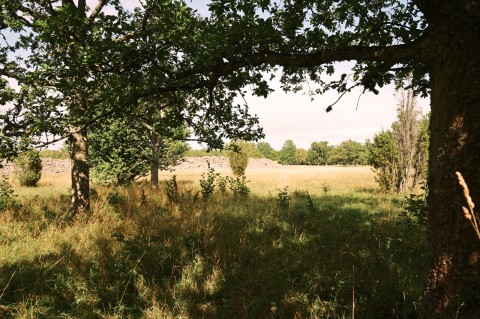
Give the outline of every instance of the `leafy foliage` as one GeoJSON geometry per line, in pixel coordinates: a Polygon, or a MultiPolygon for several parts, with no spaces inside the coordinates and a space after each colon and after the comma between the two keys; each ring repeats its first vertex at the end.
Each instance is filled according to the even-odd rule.
{"type": "Polygon", "coordinates": [[[90,146],[89,144],[90,160],[94,177],[98,183],[105,184],[127,185],[140,176],[145,176],[150,170],[153,160],[158,161],[157,169],[166,170],[182,161],[187,147],[185,143],[174,140],[184,138],[185,134],[183,129],[171,129],[168,136],[163,137],[156,142],[155,139],[159,133],[155,132],[151,133],[142,124],[137,121],[126,118],[112,118],[104,121],[101,125],[93,127],[89,134],[90,146]]]}
{"type": "Polygon", "coordinates": [[[365,144],[352,140],[348,140],[344,141],[337,146],[331,149],[329,153],[329,164],[340,165],[366,165],[368,161],[368,151],[365,144]]]}
{"type": "Polygon", "coordinates": [[[88,133],[90,142],[89,147],[90,164],[92,165],[92,174],[97,183],[106,185],[110,184],[121,185],[126,185],[130,183],[140,176],[145,176],[149,170],[149,154],[150,144],[140,128],[131,121],[127,119],[111,119],[104,121],[102,126],[96,127],[88,133]]]}
{"type": "Polygon", "coordinates": [[[402,98],[397,113],[397,121],[392,124],[392,129],[375,134],[373,143],[369,143],[370,163],[373,167],[376,175],[376,179],[382,190],[387,191],[405,192],[407,188],[414,189],[417,184],[426,179],[426,169],[428,156],[429,136],[429,116],[420,117],[420,111],[416,106],[414,97],[410,94],[402,94],[402,98]]]}
{"type": "Polygon", "coordinates": [[[216,186],[215,182],[217,178],[220,174],[215,172],[214,168],[209,165],[211,164],[207,162],[208,168],[206,173],[202,173],[202,177],[200,180],[200,184],[202,196],[204,202],[207,202],[210,197],[214,194],[215,186],[216,186]]]}
{"type": "Polygon", "coordinates": [[[42,162],[39,151],[33,149],[29,149],[20,154],[15,160],[15,167],[14,174],[21,186],[36,187],[41,177],[42,173],[42,162]]]}
{"type": "Polygon", "coordinates": [[[376,172],[375,178],[381,189],[387,192],[392,190],[394,188],[396,177],[396,163],[398,156],[398,152],[394,135],[392,131],[386,130],[374,135],[373,142],[369,146],[369,150],[370,154],[369,163],[374,169],[376,172]]]}
{"type": "Polygon", "coordinates": [[[285,141],[281,149],[278,154],[278,160],[280,164],[289,165],[295,165],[296,163],[296,146],[292,140],[288,140],[286,141],[285,141]]]}
{"type": "Polygon", "coordinates": [[[311,147],[308,151],[307,160],[308,163],[312,165],[326,165],[328,162],[329,158],[329,154],[332,149],[332,146],[328,145],[328,142],[324,141],[319,141],[321,142],[315,142],[311,143],[311,147]]]}
{"type": "Polygon", "coordinates": [[[232,171],[235,176],[240,176],[244,175],[248,165],[249,157],[246,149],[245,142],[241,141],[234,141],[229,144],[228,149],[229,149],[228,154],[229,164],[232,171]]]}
{"type": "Polygon", "coordinates": [[[15,197],[14,191],[10,184],[9,184],[7,176],[3,176],[0,180],[0,212],[5,210],[14,208],[18,207],[18,203],[15,197]]]}
{"type": "Polygon", "coordinates": [[[262,157],[264,157],[268,159],[276,161],[278,158],[278,152],[274,149],[273,149],[269,143],[265,142],[258,142],[257,144],[257,148],[262,155],[262,157]]]}
{"type": "Polygon", "coordinates": [[[278,195],[277,193],[276,200],[278,205],[280,209],[288,209],[292,198],[288,191],[288,186],[286,186],[282,189],[278,190],[278,195]]]}
{"type": "Polygon", "coordinates": [[[428,217],[427,219],[428,213],[427,200],[428,190],[426,186],[422,187],[423,192],[420,194],[411,194],[405,198],[405,209],[402,213],[402,222],[409,228],[415,225],[422,227],[426,227],[427,225],[428,217]]]}
{"type": "Polygon", "coordinates": [[[180,194],[176,177],[176,175],[173,175],[170,180],[166,181],[166,195],[168,200],[170,204],[178,204],[180,201],[180,194]]]}
{"type": "Polygon", "coordinates": [[[229,188],[232,193],[234,197],[246,199],[251,193],[251,192],[247,184],[249,181],[247,180],[245,175],[241,175],[239,176],[234,177],[236,178],[231,178],[228,180],[229,184],[229,188]]]}

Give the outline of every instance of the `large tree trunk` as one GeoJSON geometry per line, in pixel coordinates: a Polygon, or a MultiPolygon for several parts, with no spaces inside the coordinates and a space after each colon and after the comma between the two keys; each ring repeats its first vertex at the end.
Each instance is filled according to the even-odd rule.
{"type": "Polygon", "coordinates": [[[462,207],[467,205],[455,175],[456,170],[462,173],[470,189],[473,201],[480,205],[480,28],[480,19],[456,3],[455,9],[441,14],[436,25],[432,25],[431,41],[428,50],[432,94],[431,135],[429,166],[429,195],[428,199],[429,211],[429,239],[431,254],[431,268],[424,301],[425,318],[458,318],[476,318],[480,318],[480,239],[476,237],[473,228],[463,215],[462,207]]]}
{"type": "Polygon", "coordinates": [[[72,157],[71,179],[72,185],[72,211],[73,215],[83,212],[88,211],[90,207],[89,171],[88,156],[87,129],[79,129],[72,127],[70,130],[70,138],[72,157]]]}

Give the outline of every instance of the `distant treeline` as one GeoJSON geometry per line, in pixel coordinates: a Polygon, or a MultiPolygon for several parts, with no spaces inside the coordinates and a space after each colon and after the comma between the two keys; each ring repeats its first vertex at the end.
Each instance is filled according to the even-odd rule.
{"type": "MultiPolygon", "coordinates": [[[[278,162],[285,165],[368,165],[369,152],[366,144],[350,140],[345,141],[337,145],[331,145],[326,141],[313,142],[308,150],[302,148],[298,148],[292,140],[286,140],[280,150],[275,150],[268,142],[260,142],[256,143],[250,142],[242,142],[242,150],[247,153],[250,158],[267,158],[278,162]]],[[[226,156],[226,152],[222,151],[202,149],[198,150],[190,149],[186,152],[186,156],[196,157],[207,156],[226,156]]]]}

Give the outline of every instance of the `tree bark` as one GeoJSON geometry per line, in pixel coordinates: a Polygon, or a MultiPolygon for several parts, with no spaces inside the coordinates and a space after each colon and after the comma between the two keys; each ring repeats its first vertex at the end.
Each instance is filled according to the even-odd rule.
{"type": "Polygon", "coordinates": [[[158,188],[159,182],[158,183],[159,175],[159,161],[160,147],[160,143],[159,138],[155,135],[157,134],[152,133],[152,139],[151,137],[152,147],[152,155],[150,169],[150,176],[151,188],[155,190],[159,189],[158,188]]]}
{"type": "Polygon", "coordinates": [[[480,205],[480,33],[480,18],[455,1],[450,10],[439,15],[437,23],[433,22],[431,26],[431,38],[428,56],[431,80],[431,136],[429,166],[429,194],[428,198],[429,214],[429,235],[431,266],[424,301],[424,318],[480,318],[480,240],[476,236],[472,227],[464,216],[462,209],[467,204],[455,175],[456,170],[462,173],[470,189],[473,201],[480,205]]]}
{"type": "Polygon", "coordinates": [[[88,211],[90,207],[89,170],[88,157],[87,130],[71,127],[70,130],[71,158],[72,166],[71,171],[72,193],[72,197],[71,201],[72,205],[72,215],[74,216],[80,213],[88,211]]]}

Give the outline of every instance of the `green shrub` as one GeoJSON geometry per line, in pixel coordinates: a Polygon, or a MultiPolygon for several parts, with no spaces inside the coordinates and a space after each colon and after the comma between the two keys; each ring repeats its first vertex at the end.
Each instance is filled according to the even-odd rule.
{"type": "Polygon", "coordinates": [[[21,186],[36,187],[41,177],[42,166],[42,162],[40,157],[40,153],[36,150],[31,149],[21,153],[15,161],[15,169],[14,173],[19,182],[21,186]]]}
{"type": "Polygon", "coordinates": [[[428,221],[427,214],[428,216],[427,200],[426,200],[428,192],[426,185],[421,186],[423,193],[419,194],[411,194],[405,197],[404,200],[405,208],[400,217],[401,221],[405,225],[407,229],[415,226],[426,227],[428,221]]]}
{"type": "Polygon", "coordinates": [[[229,179],[230,189],[234,197],[239,197],[246,198],[252,193],[247,185],[247,183],[250,181],[246,180],[246,179],[245,175],[242,175],[235,178],[231,178],[229,179]]]}
{"type": "Polygon", "coordinates": [[[8,209],[13,208],[18,206],[17,202],[15,198],[14,192],[12,188],[8,182],[8,178],[4,176],[0,181],[0,211],[3,211],[8,209]]]}
{"type": "Polygon", "coordinates": [[[279,189],[278,192],[276,199],[278,205],[280,209],[288,209],[290,205],[291,197],[288,191],[288,186],[285,186],[282,190],[279,189]]]}
{"type": "Polygon", "coordinates": [[[244,175],[248,164],[248,155],[245,151],[244,144],[245,142],[238,141],[230,143],[229,147],[230,151],[228,153],[229,164],[232,171],[235,176],[240,176],[244,175]]]}
{"type": "Polygon", "coordinates": [[[216,173],[215,172],[214,168],[211,167],[209,162],[207,162],[208,167],[207,172],[206,174],[202,173],[200,181],[201,191],[204,202],[207,202],[209,198],[213,195],[215,188],[215,182],[217,178],[220,174],[216,173]]]}

